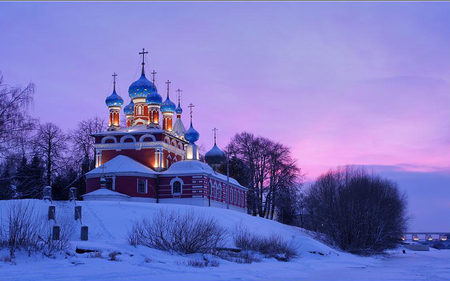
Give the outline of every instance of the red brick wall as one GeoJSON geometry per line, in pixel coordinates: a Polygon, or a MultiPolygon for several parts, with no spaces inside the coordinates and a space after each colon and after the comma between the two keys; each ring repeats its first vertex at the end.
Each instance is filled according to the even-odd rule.
{"type": "MultiPolygon", "coordinates": [[[[208,198],[210,190],[209,187],[210,178],[203,176],[200,178],[194,178],[191,176],[182,176],[178,177],[183,181],[182,191],[182,195],[173,195],[172,192],[170,183],[176,176],[161,176],[159,184],[159,199],[176,198],[192,198],[192,196],[201,196],[204,198],[208,198]]],[[[129,176],[117,176],[115,180],[115,185],[116,191],[133,197],[137,197],[156,198],[156,178],[129,176]],[[137,179],[143,179],[148,181],[148,193],[144,194],[137,192],[137,179]]],[[[236,190],[242,194],[238,204],[234,199],[228,204],[245,208],[247,207],[247,195],[245,191],[230,184],[230,194],[236,190]]],[[[214,191],[211,200],[227,203],[226,202],[227,191],[225,182],[214,179],[210,179],[212,183],[217,182],[222,184],[222,197],[215,197],[215,193],[214,191]]],[[[88,193],[100,188],[100,178],[91,178],[87,180],[86,192],[88,193]]]]}
{"type": "MultiPolygon", "coordinates": [[[[134,197],[156,198],[156,178],[143,177],[129,176],[117,176],[115,179],[115,191],[124,194],[134,197]],[[137,193],[137,180],[139,179],[147,180],[147,193],[137,193]]],[[[86,184],[86,191],[87,193],[91,192],[100,188],[100,178],[100,177],[87,179],[86,184]]]]}
{"type": "MultiPolygon", "coordinates": [[[[207,181],[207,192],[208,196],[211,192],[211,200],[222,202],[226,203],[227,195],[227,188],[226,181],[223,181],[212,178],[208,178],[207,181]],[[220,194],[220,188],[219,186],[223,187],[222,188],[222,196],[218,195],[220,194]],[[216,194],[215,187],[215,183],[217,183],[217,197],[216,194]],[[211,189],[210,186],[210,181],[212,184],[211,189]]],[[[230,182],[229,187],[229,197],[230,201],[229,204],[232,205],[242,207],[247,207],[246,203],[247,195],[246,191],[233,185],[230,182]],[[231,195],[234,191],[240,192],[239,193],[240,198],[238,202],[234,200],[234,192],[233,195],[233,199],[231,195]]]]}
{"type": "Polygon", "coordinates": [[[182,195],[172,195],[171,185],[170,184],[171,180],[175,178],[175,176],[170,176],[166,177],[160,177],[160,199],[177,197],[186,198],[192,198],[193,195],[198,196],[205,196],[204,179],[203,175],[202,178],[194,179],[190,176],[182,176],[178,177],[183,181],[182,191],[182,195]],[[197,188],[193,186],[202,186],[201,188],[197,188]]]}
{"type": "Polygon", "coordinates": [[[144,165],[153,169],[153,165],[155,160],[155,149],[143,149],[139,150],[129,149],[124,149],[119,151],[113,150],[103,150],[102,153],[102,159],[101,164],[103,164],[110,160],[119,155],[123,155],[127,156],[144,165]]]}

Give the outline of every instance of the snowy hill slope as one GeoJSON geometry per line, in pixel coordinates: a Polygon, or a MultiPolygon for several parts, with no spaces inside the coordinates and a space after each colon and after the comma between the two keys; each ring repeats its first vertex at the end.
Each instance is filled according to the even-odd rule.
{"type": "MultiPolygon", "coordinates": [[[[26,257],[25,253],[19,253],[14,264],[0,262],[0,280],[183,280],[337,280],[370,280],[369,276],[376,273],[376,279],[395,280],[402,276],[430,275],[435,280],[444,280],[444,277],[450,277],[450,270],[448,266],[440,266],[442,262],[450,264],[450,251],[417,252],[409,255],[402,255],[399,250],[387,257],[365,258],[338,251],[313,239],[298,228],[285,225],[276,222],[234,211],[224,209],[165,204],[126,202],[77,202],[83,209],[83,224],[89,226],[89,241],[79,241],[80,224],[74,235],[70,255],[59,255],[55,260],[37,255],[26,257]],[[202,255],[198,254],[186,256],[171,254],[142,246],[134,247],[127,244],[126,239],[127,233],[134,221],[153,214],[161,209],[170,210],[188,210],[217,218],[220,224],[230,230],[238,223],[257,233],[266,235],[277,234],[297,245],[299,257],[289,262],[280,262],[274,259],[263,259],[261,263],[239,264],[215,258],[219,262],[219,267],[196,268],[187,265],[190,260],[202,260],[202,255]],[[100,254],[87,253],[75,254],[76,248],[101,250],[100,254]],[[118,252],[117,261],[111,261],[111,252],[118,252]]],[[[55,202],[58,219],[63,216],[74,217],[74,204],[70,202],[55,202]]],[[[36,200],[31,200],[42,216],[46,216],[49,203],[36,200]]],[[[9,202],[0,200],[0,210],[4,219],[9,202]]],[[[0,258],[8,252],[4,249],[0,251],[0,258]]],[[[232,246],[231,237],[227,243],[232,246]]]]}

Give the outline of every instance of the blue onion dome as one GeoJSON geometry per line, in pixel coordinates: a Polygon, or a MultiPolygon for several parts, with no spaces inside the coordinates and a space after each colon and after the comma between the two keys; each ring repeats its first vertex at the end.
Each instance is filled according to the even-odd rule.
{"type": "Polygon", "coordinates": [[[150,81],[146,78],[144,73],[142,73],[141,77],[136,81],[131,84],[128,91],[129,95],[132,99],[137,98],[146,98],[149,93],[152,92],[157,92],[156,86],[150,81]]]}
{"type": "Polygon", "coordinates": [[[147,95],[146,100],[147,105],[161,105],[162,101],[162,98],[160,94],[156,91],[152,91],[147,95]]]}
{"type": "Polygon", "coordinates": [[[121,107],[123,104],[123,99],[117,94],[115,90],[114,90],[112,94],[106,98],[105,102],[108,107],[117,106],[117,107],[121,107]]]}
{"type": "Polygon", "coordinates": [[[184,137],[188,142],[192,143],[196,142],[199,138],[199,134],[193,127],[192,123],[191,121],[190,128],[185,132],[184,137]]]}
{"type": "Polygon", "coordinates": [[[161,108],[161,112],[175,112],[176,106],[170,99],[168,96],[167,99],[162,103],[161,108]]]}
{"type": "Polygon", "coordinates": [[[134,115],[134,104],[132,100],[131,100],[129,104],[124,107],[124,111],[123,109],[125,115],[134,115]]]}
{"type": "Polygon", "coordinates": [[[205,161],[209,164],[219,164],[223,162],[226,158],[226,156],[224,152],[215,144],[214,144],[213,148],[205,154],[205,161]]]}
{"type": "Polygon", "coordinates": [[[176,109],[175,110],[176,114],[182,114],[183,111],[180,105],[180,102],[178,102],[178,105],[176,109]]]}

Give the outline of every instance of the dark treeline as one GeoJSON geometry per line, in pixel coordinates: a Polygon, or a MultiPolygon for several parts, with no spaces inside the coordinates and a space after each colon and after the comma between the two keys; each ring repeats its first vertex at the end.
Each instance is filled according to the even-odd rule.
{"type": "Polygon", "coordinates": [[[68,188],[74,186],[78,188],[81,195],[85,190],[85,183],[82,174],[94,166],[94,156],[93,139],[89,134],[105,130],[105,121],[97,117],[79,122],[76,129],[65,132],[54,123],[40,123],[38,119],[32,118],[29,114],[29,109],[33,102],[33,97],[36,87],[31,83],[24,88],[19,86],[12,86],[4,83],[3,77],[0,73],[0,199],[25,198],[41,198],[43,186],[49,185],[53,187],[54,199],[66,199],[68,195],[68,188]]]}

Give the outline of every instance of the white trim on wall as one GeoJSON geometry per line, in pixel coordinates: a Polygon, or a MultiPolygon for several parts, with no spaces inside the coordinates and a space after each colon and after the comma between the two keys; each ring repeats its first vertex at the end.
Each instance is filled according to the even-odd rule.
{"type": "Polygon", "coordinates": [[[137,193],[140,194],[147,194],[148,192],[148,181],[146,178],[145,180],[140,178],[137,178],[137,193]],[[145,192],[139,192],[139,181],[144,181],[145,183],[145,192]]]}
{"type": "Polygon", "coordinates": [[[135,144],[137,142],[135,136],[131,135],[125,135],[121,137],[120,142],[120,143],[124,143],[125,140],[131,138],[135,144]]]}
{"type": "Polygon", "coordinates": [[[154,135],[150,134],[145,134],[143,135],[139,138],[139,142],[143,142],[144,139],[148,137],[149,137],[154,141],[156,141],[156,139],[154,135]]]}
{"type": "Polygon", "coordinates": [[[105,144],[107,140],[111,139],[115,142],[113,143],[117,143],[117,141],[116,137],[112,136],[105,136],[107,137],[103,137],[101,141],[102,144],[105,144]]]}
{"type": "Polygon", "coordinates": [[[176,177],[172,179],[170,183],[171,189],[171,194],[174,195],[181,195],[183,192],[183,187],[184,183],[182,179],[177,177],[176,177]],[[173,184],[176,182],[180,182],[181,186],[181,192],[179,193],[174,193],[173,188],[173,184]]]}

